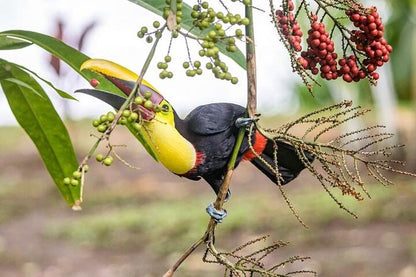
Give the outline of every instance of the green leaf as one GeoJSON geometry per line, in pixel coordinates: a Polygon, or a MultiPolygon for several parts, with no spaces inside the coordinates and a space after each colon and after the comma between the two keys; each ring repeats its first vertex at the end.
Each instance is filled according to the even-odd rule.
{"type": "Polygon", "coordinates": [[[30,73],[35,76],[39,79],[41,80],[49,86],[54,90],[63,98],[77,101],[77,99],[65,92],[57,88],[50,82],[39,75],[35,72],[21,65],[15,64],[13,62],[13,65],[18,67],[30,73]]]}
{"type": "MultiPolygon", "coordinates": [[[[196,36],[201,37],[205,36],[209,32],[214,28],[208,28],[202,32],[198,29],[193,26],[194,19],[191,17],[192,7],[187,4],[183,2],[182,5],[182,16],[181,27],[196,36]]],[[[156,14],[162,17],[164,7],[166,7],[165,0],[128,0],[131,2],[143,7],[156,14]]],[[[216,44],[220,51],[222,53],[230,58],[234,61],[241,67],[246,70],[247,68],[245,55],[238,49],[236,52],[230,52],[226,51],[226,45],[220,42],[216,44]]]]}
{"type": "Polygon", "coordinates": [[[26,47],[31,45],[33,44],[24,40],[6,37],[2,36],[1,38],[0,36],[0,50],[7,50],[18,49],[26,47]]]}
{"type": "Polygon", "coordinates": [[[76,49],[55,38],[39,33],[30,31],[18,30],[12,30],[8,31],[0,32],[0,40],[3,37],[14,38],[18,38],[27,40],[41,47],[66,63],[88,81],[94,78],[98,79],[100,83],[97,88],[113,92],[122,96],[124,95],[118,88],[99,74],[85,70],[80,72],[80,68],[83,62],[91,58],[76,49]]]}
{"type": "MultiPolygon", "coordinates": [[[[43,34],[30,31],[18,30],[11,30],[9,31],[0,32],[0,39],[3,37],[18,37],[32,42],[64,61],[89,82],[93,78],[99,79],[99,85],[95,88],[102,90],[111,92],[125,98],[125,94],[117,87],[100,74],[88,70],[80,71],[82,63],[91,58],[81,52],[67,45],[63,42],[55,38],[43,34]]],[[[149,151],[150,147],[142,142],[144,141],[140,134],[139,134],[131,128],[129,128],[132,133],[143,145],[150,155],[155,158],[154,154],[149,151]]],[[[2,74],[0,69],[0,76],[2,74]]]]}
{"type": "Polygon", "coordinates": [[[9,78],[0,79],[0,83],[6,96],[7,100],[16,119],[32,140],[37,148],[44,163],[48,171],[62,195],[69,205],[76,206],[80,204],[81,190],[80,186],[75,187],[64,185],[63,182],[64,177],[71,176],[73,171],[77,170],[78,162],[68,132],[47,95],[37,81],[26,72],[18,67],[5,61],[0,59],[0,69],[1,75],[9,75],[9,78]],[[34,89],[37,93],[33,94],[34,89]]]}
{"type": "Polygon", "coordinates": [[[32,92],[36,94],[37,96],[42,97],[35,89],[28,84],[18,79],[14,78],[4,78],[6,79],[2,79],[2,81],[15,83],[16,84],[19,86],[20,86],[24,87],[28,89],[32,92]]]}

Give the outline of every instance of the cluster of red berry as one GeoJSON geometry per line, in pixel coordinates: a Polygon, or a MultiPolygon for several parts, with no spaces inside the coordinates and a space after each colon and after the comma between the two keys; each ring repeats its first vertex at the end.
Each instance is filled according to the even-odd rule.
{"type": "MultiPolygon", "coordinates": [[[[351,38],[346,38],[355,44],[355,49],[366,56],[363,60],[355,55],[347,56],[338,59],[334,44],[323,23],[318,21],[318,17],[315,13],[311,15],[311,27],[308,31],[308,37],[306,41],[308,49],[301,52],[301,56],[297,60],[302,67],[315,75],[320,73],[321,77],[327,80],[332,80],[342,77],[347,82],[358,81],[367,77],[377,80],[380,75],[374,71],[389,60],[389,56],[392,48],[383,37],[384,33],[384,27],[375,7],[365,10],[358,7],[352,7],[345,11],[351,21],[358,30],[351,30],[351,38]]],[[[283,6],[283,9],[276,11],[276,16],[278,27],[295,52],[299,52],[303,49],[301,45],[302,39],[302,32],[293,12],[295,8],[292,0],[289,0],[287,6],[283,6]]]]}
{"type": "Polygon", "coordinates": [[[294,11],[294,5],[292,0],[288,0],[288,8],[284,7],[285,11],[287,8],[289,11],[286,17],[284,10],[276,10],[276,17],[278,21],[280,29],[287,40],[288,40],[294,51],[299,52],[302,50],[301,42],[302,40],[301,38],[303,34],[301,30],[300,26],[298,22],[295,18],[293,11],[294,11]]]}
{"type": "Polygon", "coordinates": [[[355,43],[357,50],[365,52],[367,58],[363,60],[363,64],[366,66],[366,70],[376,81],[379,77],[379,73],[373,72],[379,67],[389,60],[389,56],[392,51],[392,48],[383,37],[384,31],[384,26],[378,13],[376,7],[371,7],[368,14],[364,14],[352,9],[346,10],[346,14],[354,24],[354,26],[360,29],[351,31],[351,41],[355,43]]]}
{"type": "Polygon", "coordinates": [[[301,56],[297,59],[303,67],[307,69],[311,70],[312,74],[318,74],[318,68],[316,67],[319,63],[320,67],[321,77],[330,80],[338,78],[337,60],[337,55],[334,51],[335,49],[334,44],[325,28],[324,23],[319,23],[315,20],[316,21],[312,23],[311,28],[308,32],[307,43],[308,47],[307,51],[302,51],[301,56]]]}

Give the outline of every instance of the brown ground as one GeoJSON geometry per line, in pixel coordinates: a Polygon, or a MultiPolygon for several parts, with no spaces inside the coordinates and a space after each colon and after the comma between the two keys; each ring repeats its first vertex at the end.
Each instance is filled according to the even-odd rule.
{"type": "MultiPolygon", "coordinates": [[[[187,246],[201,236],[208,220],[203,208],[213,199],[213,194],[203,181],[193,182],[174,176],[152,161],[132,140],[128,139],[128,151],[120,149],[124,159],[141,167],[140,171],[132,170],[118,163],[107,169],[92,161],[84,199],[83,212],[75,213],[66,206],[46,173],[32,144],[18,132],[12,131],[14,139],[3,143],[0,154],[0,276],[161,276],[187,246]],[[114,213],[117,215],[104,224],[99,220],[114,213]],[[187,216],[187,205],[192,205],[192,217],[187,216]]],[[[250,165],[243,165],[237,170],[232,187],[233,194],[228,209],[230,213],[218,230],[217,241],[218,248],[231,249],[256,236],[270,233],[272,240],[290,241],[290,245],[281,249],[274,258],[281,261],[293,255],[311,256],[311,260],[287,266],[283,272],[295,269],[309,269],[317,271],[319,276],[385,276],[416,277],[416,213],[414,207],[416,192],[415,185],[407,180],[392,188],[375,189],[374,199],[352,206],[355,211],[362,216],[357,221],[337,208],[315,182],[310,182],[311,176],[305,173],[288,188],[289,195],[303,219],[311,226],[310,230],[303,229],[290,213],[276,188],[250,165]],[[253,211],[259,206],[262,211],[253,211]]],[[[202,251],[190,256],[176,276],[222,276],[221,266],[201,263],[202,251]]],[[[84,129],[72,131],[81,153],[85,153],[92,140],[84,141],[87,136],[84,129]]]]}

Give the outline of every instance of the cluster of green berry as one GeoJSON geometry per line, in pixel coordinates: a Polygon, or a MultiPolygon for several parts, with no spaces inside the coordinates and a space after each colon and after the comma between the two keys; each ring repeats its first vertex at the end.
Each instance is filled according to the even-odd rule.
{"type": "Polygon", "coordinates": [[[114,159],[111,155],[107,154],[105,157],[103,154],[97,154],[96,157],[96,161],[101,163],[105,165],[105,166],[109,166],[113,163],[114,159]]]}
{"type": "Polygon", "coordinates": [[[80,184],[82,176],[82,171],[86,173],[87,172],[89,171],[89,168],[87,164],[83,165],[81,170],[77,170],[73,172],[71,177],[66,177],[63,179],[63,183],[66,185],[78,186],[80,184]]]}
{"type": "Polygon", "coordinates": [[[201,75],[203,71],[202,70],[200,67],[201,67],[201,62],[199,61],[195,61],[192,63],[188,62],[184,62],[183,64],[183,68],[186,69],[186,75],[190,77],[193,77],[197,75],[201,75]],[[193,68],[190,68],[191,67],[193,68]]]}
{"type": "Polygon", "coordinates": [[[163,79],[167,78],[171,78],[173,77],[173,73],[172,72],[167,70],[168,66],[168,63],[172,60],[170,55],[166,55],[164,58],[164,62],[159,62],[157,65],[158,68],[162,70],[159,75],[160,78],[163,79]]]}
{"type": "Polygon", "coordinates": [[[102,115],[97,119],[92,122],[93,127],[97,128],[97,131],[103,133],[105,132],[114,120],[115,118],[115,114],[112,112],[108,112],[107,114],[103,115],[102,115]]]}
{"type": "Polygon", "coordinates": [[[202,48],[199,52],[200,57],[207,57],[212,60],[206,65],[207,69],[211,70],[216,78],[230,81],[234,84],[238,83],[238,79],[230,74],[226,65],[220,60],[219,53],[219,49],[216,44],[220,42],[226,44],[226,50],[230,52],[235,52],[237,49],[235,38],[242,39],[243,37],[243,31],[238,28],[232,36],[227,35],[223,27],[223,24],[227,24],[227,29],[235,25],[242,25],[244,26],[249,24],[249,18],[243,18],[238,14],[229,13],[225,15],[221,12],[216,12],[213,8],[209,6],[208,2],[202,2],[201,4],[193,6],[193,10],[190,17],[194,18],[193,25],[200,30],[203,31],[210,29],[202,39],[200,44],[202,48]]]}

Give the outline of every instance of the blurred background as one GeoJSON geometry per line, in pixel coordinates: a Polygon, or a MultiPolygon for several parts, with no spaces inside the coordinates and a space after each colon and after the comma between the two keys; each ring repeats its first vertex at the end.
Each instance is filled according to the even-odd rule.
{"type": "MultiPolygon", "coordinates": [[[[33,144],[15,122],[4,95],[0,94],[0,257],[0,276],[161,276],[168,268],[205,230],[208,218],[204,208],[215,198],[207,183],[190,181],[175,176],[153,161],[127,131],[119,129],[111,143],[122,145],[116,151],[129,163],[142,169],[134,170],[117,161],[109,169],[91,161],[84,197],[83,212],[72,212],[65,204],[47,173],[33,144]]],[[[217,230],[217,246],[223,249],[233,249],[248,240],[269,233],[272,240],[289,241],[289,245],[279,250],[275,260],[284,260],[292,255],[309,256],[310,260],[289,266],[284,270],[309,269],[317,271],[319,276],[389,276],[416,277],[416,183],[414,179],[394,176],[396,186],[384,187],[371,180],[367,188],[373,198],[358,202],[347,197],[339,198],[360,217],[355,219],[341,211],[307,171],[285,188],[289,199],[310,229],[304,229],[291,213],[277,188],[248,164],[242,164],[235,173],[232,184],[232,198],[226,207],[230,214],[217,230]]],[[[407,161],[407,170],[416,172],[416,146],[414,142],[416,97],[416,4],[413,0],[393,1],[379,1],[365,3],[378,6],[387,30],[387,39],[394,49],[390,63],[381,69],[379,85],[371,88],[364,80],[357,85],[339,82],[323,83],[312,98],[290,69],[290,63],[266,12],[257,11],[256,18],[258,57],[259,112],[263,113],[262,125],[276,127],[313,109],[345,99],[351,99],[357,104],[374,109],[363,121],[355,121],[351,128],[376,123],[386,125],[389,131],[396,133],[396,142],[406,144],[405,150],[398,153],[397,158],[407,161]]],[[[103,0],[75,1],[20,0],[14,1],[0,0],[0,30],[23,29],[46,33],[58,37],[92,57],[111,59],[138,72],[150,47],[135,36],[142,25],[149,25],[158,17],[127,1],[103,0]]],[[[183,116],[202,103],[223,101],[245,104],[244,72],[229,62],[229,68],[241,79],[237,86],[218,81],[206,73],[202,78],[186,79],[180,65],[186,57],[182,42],[178,41],[172,48],[174,79],[162,81],[158,79],[158,71],[154,65],[145,78],[155,85],[183,116]]],[[[28,67],[68,92],[89,86],[64,65],[60,65],[41,49],[32,46],[25,49],[1,52],[0,57],[28,67]]],[[[85,96],[79,96],[79,103],[70,103],[52,99],[65,119],[79,157],[83,157],[95,140],[91,136],[91,119],[111,109],[85,96]]],[[[178,271],[178,276],[220,276],[221,267],[201,262],[202,251],[191,256],[178,271]]],[[[168,40],[163,42],[157,61],[162,60],[169,44],[168,40]]],[[[267,3],[261,3],[260,7],[267,11],[267,3]]]]}

